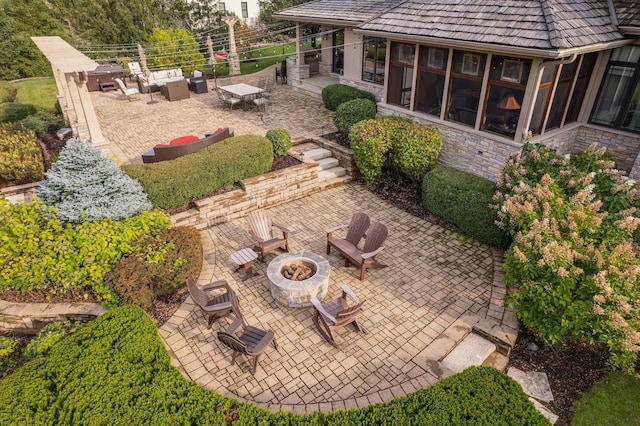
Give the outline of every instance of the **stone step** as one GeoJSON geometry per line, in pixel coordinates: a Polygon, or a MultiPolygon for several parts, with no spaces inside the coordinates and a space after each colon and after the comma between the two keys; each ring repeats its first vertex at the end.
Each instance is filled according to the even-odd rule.
{"type": "Polygon", "coordinates": [[[322,191],[343,185],[344,185],[351,181],[351,176],[347,175],[342,176],[334,178],[319,182],[319,186],[322,191]]]}
{"type": "Polygon", "coordinates": [[[509,362],[509,358],[500,352],[496,351],[491,354],[482,364],[484,366],[489,366],[497,369],[500,371],[505,372],[508,366],[509,362]]]}
{"type": "Polygon", "coordinates": [[[496,351],[496,345],[492,342],[474,333],[470,333],[441,361],[441,365],[445,368],[455,373],[461,372],[471,366],[482,365],[491,354],[496,351]]]}
{"type": "Polygon", "coordinates": [[[318,176],[319,180],[322,181],[328,180],[333,178],[340,177],[346,175],[346,171],[344,168],[340,167],[335,167],[328,169],[319,171],[318,176]]]}
{"type": "Polygon", "coordinates": [[[317,161],[320,167],[320,170],[326,170],[334,168],[339,166],[339,162],[336,158],[332,157],[326,157],[328,158],[324,158],[317,161]]]}
{"type": "Polygon", "coordinates": [[[314,149],[307,151],[303,152],[302,154],[305,159],[308,159],[316,161],[332,156],[332,152],[326,149],[322,148],[316,148],[318,149],[314,149]]]}

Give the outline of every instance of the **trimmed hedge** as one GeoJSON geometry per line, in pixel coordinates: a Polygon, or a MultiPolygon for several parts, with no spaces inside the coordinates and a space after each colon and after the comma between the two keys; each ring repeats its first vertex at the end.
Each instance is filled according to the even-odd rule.
{"type": "Polygon", "coordinates": [[[172,294],[178,290],[185,287],[187,278],[197,281],[202,265],[202,247],[200,234],[196,229],[187,227],[177,227],[164,230],[159,236],[147,236],[134,242],[135,250],[123,259],[105,276],[105,283],[116,290],[122,299],[129,303],[133,303],[144,308],[148,308],[154,299],[172,294]]]}
{"type": "Polygon", "coordinates": [[[496,190],[496,185],[489,180],[452,168],[438,166],[424,176],[422,188],[422,202],[425,209],[449,222],[454,224],[465,234],[487,244],[507,248],[511,240],[506,233],[494,223],[498,218],[495,210],[488,206],[493,203],[492,198],[496,190]]]}
{"type": "Polygon", "coordinates": [[[467,425],[548,425],[515,381],[494,369],[486,367],[472,367],[459,374],[442,380],[433,386],[383,404],[376,404],[365,408],[327,413],[317,412],[305,415],[281,412],[273,414],[252,404],[228,399],[187,380],[172,366],[152,320],[139,308],[129,305],[111,311],[81,328],[72,335],[51,347],[47,356],[37,357],[0,382],[0,425],[25,424],[155,424],[226,425],[233,420],[234,425],[467,425]]]}
{"type": "Polygon", "coordinates": [[[342,103],[336,110],[333,121],[337,128],[345,137],[348,136],[350,128],[355,124],[363,120],[375,118],[377,110],[376,103],[368,99],[362,99],[360,98],[342,103]]]}
{"type": "Polygon", "coordinates": [[[334,112],[342,103],[352,100],[361,98],[364,99],[368,99],[375,103],[376,102],[376,98],[374,94],[358,89],[354,87],[342,84],[335,84],[324,87],[322,91],[322,99],[325,107],[334,112]]]}
{"type": "Polygon", "coordinates": [[[0,187],[40,181],[43,177],[44,169],[43,155],[37,139],[35,133],[18,125],[10,124],[0,124],[0,187]]]}
{"type": "Polygon", "coordinates": [[[123,170],[131,177],[140,181],[154,207],[169,209],[180,207],[192,200],[200,198],[247,178],[256,176],[270,171],[273,161],[273,145],[266,137],[251,135],[244,135],[226,139],[196,153],[168,161],[152,164],[139,164],[122,166],[123,170]]]}
{"type": "Polygon", "coordinates": [[[288,130],[281,128],[270,129],[266,134],[265,137],[270,140],[273,146],[274,155],[279,156],[286,156],[288,152],[292,145],[291,140],[290,134],[288,130]]]}
{"type": "Polygon", "coordinates": [[[30,104],[14,103],[6,103],[4,104],[0,104],[0,123],[11,123],[19,121],[31,115],[35,114],[37,110],[35,106],[30,104]]]}

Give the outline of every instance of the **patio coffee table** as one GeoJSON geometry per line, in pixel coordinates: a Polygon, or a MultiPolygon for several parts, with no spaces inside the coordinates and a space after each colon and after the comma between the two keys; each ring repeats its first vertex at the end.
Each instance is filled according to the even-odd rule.
{"type": "Polygon", "coordinates": [[[239,271],[243,266],[245,270],[245,277],[241,280],[245,282],[248,278],[259,275],[257,273],[253,273],[252,266],[252,262],[258,258],[257,254],[253,250],[249,248],[244,248],[240,250],[235,252],[230,256],[232,261],[238,266],[234,271],[235,272],[239,271]]]}

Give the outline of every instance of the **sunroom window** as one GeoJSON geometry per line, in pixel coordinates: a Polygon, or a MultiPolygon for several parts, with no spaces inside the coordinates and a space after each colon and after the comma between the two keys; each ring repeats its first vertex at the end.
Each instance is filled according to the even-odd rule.
{"type": "Polygon", "coordinates": [[[640,132],[640,46],[626,46],[613,50],[602,82],[591,118],[592,123],[614,128],[622,129],[636,132],[640,132]]]}
{"type": "Polygon", "coordinates": [[[531,66],[531,60],[493,56],[489,78],[488,93],[485,108],[483,129],[495,133],[514,138],[516,132],[525,91],[531,66]]]}
{"type": "Polygon", "coordinates": [[[440,117],[441,112],[444,86],[449,50],[445,49],[423,46],[421,46],[419,52],[418,84],[416,90],[416,110],[440,117]]]}
{"type": "Polygon", "coordinates": [[[480,97],[486,61],[486,55],[472,52],[454,51],[451,75],[451,84],[447,120],[454,121],[474,127],[480,101],[480,97]]]}
{"type": "Polygon", "coordinates": [[[391,61],[389,71],[387,98],[388,104],[398,105],[403,107],[409,109],[411,102],[411,96],[413,81],[413,71],[415,55],[415,45],[403,43],[393,42],[391,45],[391,61]]]}

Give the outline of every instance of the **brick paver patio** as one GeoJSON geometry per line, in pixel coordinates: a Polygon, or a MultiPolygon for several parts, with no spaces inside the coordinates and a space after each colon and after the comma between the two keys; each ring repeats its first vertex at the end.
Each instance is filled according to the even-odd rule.
{"type": "MultiPolygon", "coordinates": [[[[205,317],[189,298],[169,321],[160,329],[160,333],[173,354],[175,364],[191,379],[224,395],[252,401],[271,409],[285,409],[297,411],[332,410],[366,405],[391,399],[434,383],[436,379],[427,369],[419,354],[444,330],[465,313],[474,313],[484,317],[489,311],[496,254],[491,248],[424,221],[398,209],[353,183],[271,209],[275,217],[291,229],[291,251],[309,250],[325,256],[331,263],[329,298],[339,297],[341,284],[348,284],[359,297],[366,299],[362,323],[369,333],[364,336],[348,328],[339,332],[340,350],[335,349],[323,340],[313,325],[311,308],[294,309],[280,306],[271,298],[265,263],[257,262],[258,276],[243,282],[244,270],[234,273],[230,255],[240,248],[253,246],[244,220],[234,220],[203,231],[204,265],[199,284],[219,279],[227,280],[240,297],[243,314],[248,324],[275,331],[280,352],[270,347],[262,357],[255,377],[251,375],[246,361],[231,366],[231,351],[218,342],[215,333],[227,325],[229,320],[222,319],[207,330],[205,317]],[[366,280],[361,282],[356,267],[346,268],[339,254],[326,255],[326,227],[349,222],[351,211],[365,209],[373,219],[388,225],[390,235],[379,258],[389,268],[368,271],[366,280]]],[[[271,254],[266,259],[267,264],[275,256],[271,254]]]]}
{"type": "MultiPolygon", "coordinates": [[[[203,138],[205,132],[220,127],[233,127],[236,135],[249,134],[257,134],[264,135],[270,128],[281,127],[288,129],[292,136],[299,137],[315,136],[337,130],[332,121],[333,113],[324,108],[321,100],[295,91],[288,86],[277,83],[272,94],[270,111],[266,113],[252,108],[245,110],[237,105],[232,111],[220,102],[216,93],[212,90],[203,94],[190,93],[191,98],[172,102],[167,100],[159,93],[154,93],[153,98],[159,102],[149,106],[150,94],[142,94],[140,100],[128,101],[122,98],[121,92],[91,92],[91,98],[104,135],[110,140],[109,151],[123,163],[134,162],[141,162],[140,155],[159,143],[167,143],[174,138],[192,134],[203,138]]],[[[274,78],[273,69],[269,68],[259,73],[217,80],[218,85],[223,85],[239,83],[257,84],[260,77],[267,78],[274,78]]],[[[211,79],[208,83],[211,90],[214,84],[211,79]]],[[[133,87],[131,81],[128,86],[133,87]]]]}
{"type": "MultiPolygon", "coordinates": [[[[513,325],[516,317],[501,306],[505,291],[500,279],[501,252],[413,216],[380,199],[357,184],[350,184],[272,208],[274,216],[292,231],[290,238],[291,251],[312,251],[327,258],[331,266],[329,298],[339,297],[341,284],[348,284],[360,298],[366,299],[362,323],[369,333],[362,336],[348,327],[339,332],[340,350],[335,349],[323,340],[313,325],[311,308],[296,309],[279,306],[270,295],[265,263],[254,262],[258,276],[243,282],[244,271],[233,273],[235,265],[229,258],[237,249],[253,246],[243,219],[230,221],[202,231],[204,262],[199,284],[224,278],[238,294],[245,319],[250,325],[275,331],[279,351],[269,347],[261,358],[256,376],[251,375],[247,361],[231,365],[231,350],[219,343],[215,333],[230,323],[224,318],[208,329],[206,318],[189,298],[159,332],[171,354],[173,363],[190,379],[223,395],[253,402],[272,410],[282,409],[298,412],[327,411],[364,406],[391,399],[433,384],[437,380],[425,362],[429,355],[443,349],[438,338],[446,330],[456,329],[459,319],[471,315],[513,325]],[[348,222],[355,210],[366,210],[372,218],[387,225],[390,235],[378,260],[391,266],[385,269],[367,271],[367,280],[360,282],[356,267],[345,268],[339,254],[326,255],[326,227],[348,222]]],[[[127,102],[114,92],[90,94],[104,133],[111,142],[108,149],[122,162],[140,162],[140,154],[157,144],[188,134],[203,135],[205,131],[227,126],[235,128],[236,134],[263,134],[272,127],[285,127],[295,137],[315,136],[333,131],[332,114],[323,107],[321,101],[278,84],[273,95],[273,106],[270,114],[237,108],[231,111],[219,102],[215,93],[192,94],[190,99],[172,102],[155,93],[158,104],[148,105],[149,95],[143,95],[139,101],[127,102]]],[[[261,73],[219,82],[225,84],[242,82],[255,83],[262,76],[272,78],[272,68],[261,73]]]]}

